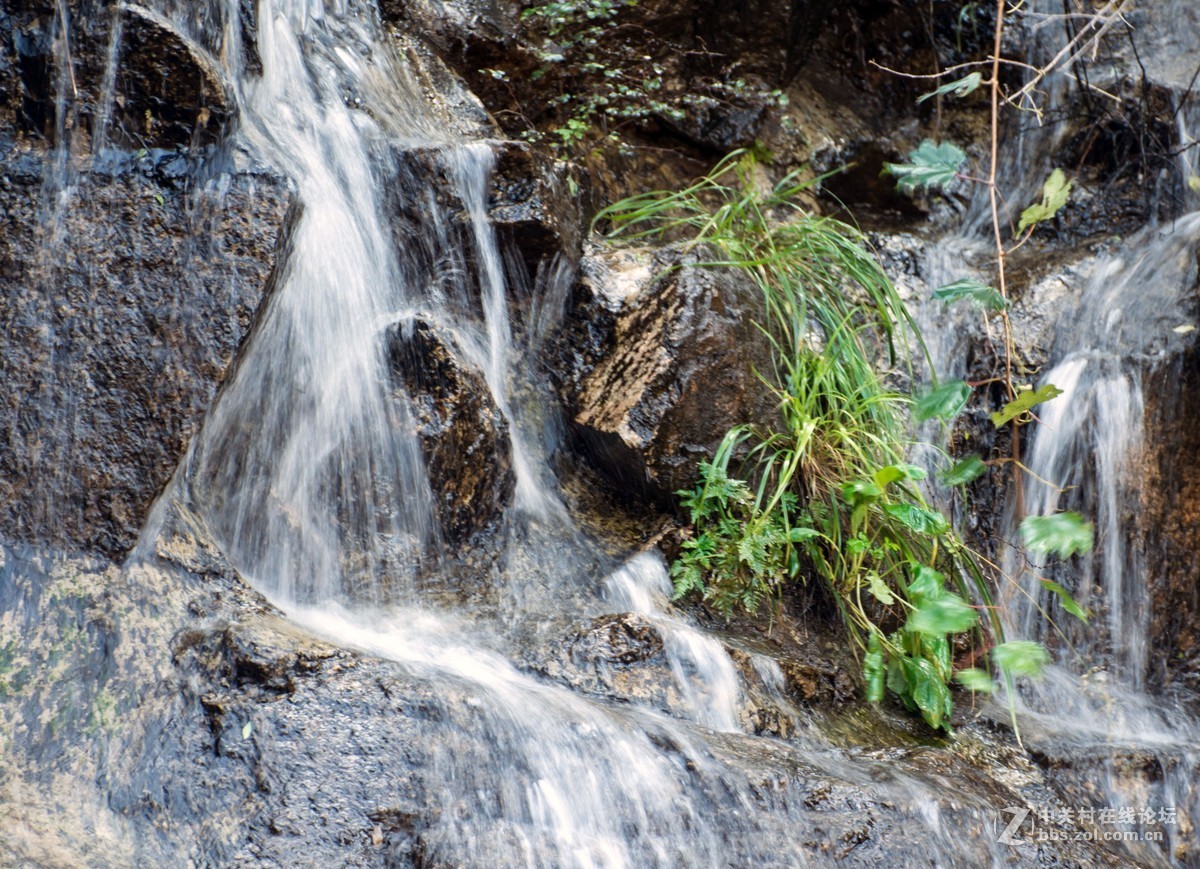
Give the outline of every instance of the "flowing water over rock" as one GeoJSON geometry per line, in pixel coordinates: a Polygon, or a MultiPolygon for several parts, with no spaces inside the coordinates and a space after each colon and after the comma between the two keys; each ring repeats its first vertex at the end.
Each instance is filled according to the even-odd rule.
{"type": "MultiPolygon", "coordinates": [[[[169,4],[143,12],[213,59],[237,122],[236,142],[288,178],[297,196],[262,307],[217,399],[153,512],[126,570],[21,551],[6,556],[1,613],[33,635],[21,683],[51,693],[54,668],[89,665],[103,671],[51,728],[17,709],[12,732],[45,749],[46,778],[13,774],[4,795],[28,826],[10,848],[48,863],[71,861],[50,846],[55,830],[34,821],[72,781],[99,781],[65,847],[92,833],[97,864],[343,861],[352,864],[603,866],[927,862],[950,866],[1073,860],[1094,865],[1120,861],[1103,851],[998,842],[1006,805],[1052,800],[1027,769],[1002,784],[979,775],[968,762],[911,739],[867,752],[810,724],[787,697],[779,663],[710,635],[669,605],[670,580],[657,552],[613,558],[575,523],[549,467],[559,429],[537,357],[564,306],[570,266],[550,261],[526,288],[521,257],[502,250],[490,210],[498,144],[454,135],[368,8],[303,0],[262,0],[255,9],[252,47],[240,3],[197,10],[169,4]],[[115,709],[138,725],[103,748],[56,758],[63,739],[113,732],[115,709]],[[791,741],[752,736],[765,710],[791,741]],[[468,453],[468,473],[446,468],[444,443],[468,453]],[[250,599],[229,566],[287,616],[250,599]],[[152,746],[154,735],[202,747],[195,752],[152,746]],[[215,793],[204,812],[187,786],[215,793]],[[121,644],[144,636],[145,660],[121,644]],[[110,597],[90,602],[83,588],[101,585],[110,597]],[[111,656],[90,656],[93,639],[111,656]]],[[[1153,355],[1160,325],[1174,322],[1178,284],[1161,283],[1163,296],[1145,301],[1160,323],[1111,318],[1082,335],[1125,335],[1110,363],[1064,347],[1058,378],[1106,399],[1093,428],[1105,440],[1096,474],[1102,523],[1119,523],[1123,481],[1109,473],[1137,438],[1141,387],[1127,365],[1129,354],[1153,355]]],[[[1189,812],[1195,755],[1167,741],[1153,799],[1189,812]]],[[[1126,275],[1141,282],[1190,251],[1186,219],[1170,243],[1148,237],[1149,255],[1126,275]]],[[[1113,638],[1130,639],[1146,616],[1133,588],[1121,585],[1107,607],[1113,638]]],[[[1032,460],[1070,478],[1094,451],[1040,437],[1032,460]]],[[[1137,566],[1114,524],[1096,563],[1137,566]]],[[[1113,643],[1114,674],[1133,678],[1145,650],[1113,643]]],[[[1079,302],[1092,311],[1115,286],[1119,262],[1079,302]]],[[[1159,732],[1176,723],[1143,701],[1159,732]]],[[[1136,750],[1157,744],[1138,732],[1136,750]]]]}

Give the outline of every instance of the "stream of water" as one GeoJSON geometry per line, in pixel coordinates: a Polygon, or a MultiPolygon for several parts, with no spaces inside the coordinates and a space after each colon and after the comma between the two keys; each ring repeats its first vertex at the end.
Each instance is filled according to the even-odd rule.
{"type": "MultiPolygon", "coordinates": [[[[449,137],[380,31],[375,11],[321,0],[260,0],[256,13],[261,75],[241,68],[237,27],[225,28],[224,72],[239,110],[239,143],[290,177],[298,202],[266,306],[237,364],[156,512],[176,501],[201,516],[232,565],[297,623],[335,642],[398,662],[419,676],[472,696],[471,704],[444,710],[447,720],[469,720],[486,757],[448,736],[435,758],[450,804],[427,837],[428,859],[449,865],[710,866],[764,854],[763,792],[721,757],[721,734],[742,734],[741,707],[747,687],[721,643],[669,608],[669,580],[661,557],[645,553],[621,565],[593,559],[554,488],[545,427],[519,397],[538,390],[528,358],[546,324],[515,329],[509,315],[510,275],[486,212],[493,149],[449,137]],[[465,362],[481,372],[506,429],[516,491],[504,521],[514,548],[544,546],[555,554],[521,561],[528,574],[499,583],[500,606],[486,612],[458,614],[421,599],[419,577],[445,551],[410,398],[388,378],[388,333],[421,320],[444,330],[465,362]],[[542,616],[636,613],[660,632],[673,686],[671,714],[599,702],[523,673],[514,663],[514,637],[542,616]],[[398,180],[422,218],[412,245],[397,245],[385,192],[398,180]],[[430,154],[452,202],[405,170],[407,152],[430,154]],[[576,568],[591,563],[603,568],[581,578],[576,568]]],[[[1096,264],[1092,281],[1077,298],[1045,378],[1067,392],[1042,415],[1028,463],[1037,475],[1073,492],[1038,483],[1026,490],[1030,513],[1077,505],[1096,517],[1098,552],[1081,564],[1081,602],[1105,613],[1104,639],[1073,652],[1094,668],[1085,678],[1070,659],[1020,700],[1037,731],[1077,734],[1070,748],[1096,761],[1105,805],[1167,805],[1190,817],[1200,744],[1195,722],[1144,694],[1148,620],[1143,557],[1124,525],[1134,484],[1125,473],[1144,436],[1143,372],[1182,338],[1170,329],[1196,317],[1185,297],[1195,280],[1194,250],[1200,214],[1131,238],[1128,253],[1096,264]],[[1165,773],[1139,794],[1127,792],[1113,744],[1155,752],[1165,773]]],[[[845,781],[868,783],[939,845],[931,860],[947,866],[984,855],[999,865],[1011,855],[1004,843],[962,841],[941,817],[946,781],[900,776],[878,760],[854,759],[814,738],[792,746],[797,760],[845,781]]],[[[1022,578],[1028,596],[1015,596],[1008,610],[1014,633],[1045,640],[1047,628],[1037,608],[1039,565],[1022,553],[1011,553],[1007,571],[1022,578]]],[[[779,864],[799,864],[813,857],[804,842],[775,840],[768,851],[779,864]]],[[[768,809],[781,818],[804,811],[801,798],[780,793],[768,809]]],[[[166,3],[159,11],[187,34],[197,18],[166,3]]],[[[984,807],[964,809],[992,834],[1003,821],[984,807]]],[[[766,660],[754,663],[768,692],[780,677],[766,660]]],[[[540,291],[556,299],[571,275],[559,272],[540,291]]],[[[237,22],[237,1],[210,18],[237,22]]],[[[158,529],[154,519],[143,537],[147,547],[158,529]]]]}

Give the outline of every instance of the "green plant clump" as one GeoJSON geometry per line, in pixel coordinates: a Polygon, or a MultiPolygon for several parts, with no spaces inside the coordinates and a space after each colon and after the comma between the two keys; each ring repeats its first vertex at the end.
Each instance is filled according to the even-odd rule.
{"type": "MultiPolygon", "coordinates": [[[[762,291],[761,333],[771,346],[775,370],[759,374],[777,402],[778,418],[766,425],[747,423],[729,431],[710,462],[702,463],[696,488],[679,493],[695,530],[671,569],[677,597],[697,592],[727,615],[740,607],[753,613],[792,583],[818,580],[829,590],[860,651],[867,698],[878,702],[888,690],[932,727],[949,730],[954,645],[963,637],[976,644],[1003,639],[988,583],[977,560],[942,516],[925,501],[917,485],[925,471],[905,462],[907,398],[886,388],[878,372],[882,364],[896,364],[897,331],[915,328],[889,280],[854,227],[805,209],[799,197],[811,185],[794,172],[766,191],[755,182],[755,154],[739,150],[725,159],[708,175],[681,192],[652,192],[620,201],[599,214],[613,238],[631,240],[667,236],[712,254],[706,266],[744,269],[762,291]]],[[[990,675],[970,669],[960,681],[976,691],[992,688],[990,675]]]]}

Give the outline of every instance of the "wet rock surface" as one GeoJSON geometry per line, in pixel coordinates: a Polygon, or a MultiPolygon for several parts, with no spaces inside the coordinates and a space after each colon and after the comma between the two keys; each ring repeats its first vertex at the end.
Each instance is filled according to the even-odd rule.
{"type": "Polygon", "coordinates": [[[38,172],[18,172],[11,161],[0,185],[0,374],[7,388],[0,410],[0,530],[12,539],[34,540],[116,554],[129,547],[141,529],[148,506],[171,475],[213,397],[262,297],[289,201],[287,186],[273,175],[220,176],[202,184],[185,175],[172,185],[151,173],[129,172],[114,178],[86,176],[59,192],[38,172]]]}
{"type": "Polygon", "coordinates": [[[669,712],[679,701],[665,653],[663,638],[658,627],[647,617],[634,613],[604,615],[578,622],[532,646],[525,654],[525,668],[587,694],[645,705],[669,712]]]}
{"type": "Polygon", "coordinates": [[[513,496],[514,482],[508,439],[508,425],[492,397],[482,372],[472,368],[455,346],[451,333],[420,320],[391,327],[387,339],[391,373],[404,393],[403,403],[411,409],[420,439],[440,526],[448,545],[461,544],[499,518],[513,496]]]}
{"type": "Polygon", "coordinates": [[[0,15],[0,57],[0,106],[9,132],[58,144],[69,141],[76,150],[115,146],[132,150],[213,145],[235,116],[218,64],[207,48],[188,38],[164,17],[143,4],[99,2],[53,2],[22,0],[0,15]],[[109,68],[110,57],[118,62],[119,75],[109,68]],[[60,20],[60,4],[66,16],[64,25],[60,20]]]}
{"type": "Polygon", "coordinates": [[[595,249],[584,263],[571,321],[560,344],[557,370],[582,453],[621,484],[670,504],[674,491],[694,485],[697,461],[710,457],[730,426],[766,415],[769,399],[754,369],[765,370],[766,354],[753,325],[759,290],[745,275],[735,270],[697,266],[704,254],[667,249],[652,253],[595,249]]]}
{"type": "MultiPolygon", "coordinates": [[[[3,550],[0,619],[6,633],[0,675],[0,758],[5,798],[0,804],[0,859],[13,863],[127,865],[191,860],[207,864],[294,862],[298,853],[315,864],[361,866],[458,863],[471,844],[487,843],[489,853],[516,859],[538,838],[535,829],[476,817],[470,840],[454,835],[462,822],[442,785],[447,770],[490,766],[492,723],[480,715],[479,687],[418,673],[411,668],[333,646],[290,624],[238,579],[201,539],[171,530],[159,542],[160,563],[123,571],[106,562],[25,548],[3,550]],[[203,575],[179,566],[205,564],[203,575]]],[[[987,859],[973,843],[988,841],[991,813],[1025,798],[933,749],[893,753],[874,769],[770,739],[706,733],[707,748],[682,744],[682,733],[665,727],[652,737],[664,756],[691,764],[689,776],[706,808],[706,823],[731,829],[728,851],[771,866],[798,847],[813,864],[877,865],[879,859],[902,860],[949,847],[964,860],[987,859]],[[943,804],[943,823],[964,834],[951,843],[938,840],[905,809],[892,775],[940,776],[956,796],[943,804]],[[751,836],[715,775],[714,761],[756,795],[759,826],[751,836]]],[[[646,626],[621,616],[596,621],[576,634],[572,654],[610,668],[656,660],[660,648],[646,626]]],[[[1065,843],[1024,853],[1032,864],[1116,865],[1102,855],[1065,843]]]]}

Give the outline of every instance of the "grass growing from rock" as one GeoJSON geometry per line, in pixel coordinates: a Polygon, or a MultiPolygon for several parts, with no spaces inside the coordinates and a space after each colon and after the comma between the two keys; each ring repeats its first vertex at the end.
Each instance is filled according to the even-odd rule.
{"type": "MultiPolygon", "coordinates": [[[[974,644],[1003,639],[987,581],[976,557],[919,491],[923,470],[904,462],[908,436],[904,397],[885,387],[879,369],[905,361],[906,338],[921,339],[901,300],[855,227],[811,212],[801,201],[810,184],[794,172],[770,188],[758,183],[755,154],[738,150],[684,191],[647,193],[617,202],[596,216],[613,240],[683,239],[714,254],[704,266],[747,270],[762,291],[761,333],[772,349],[774,369],[759,375],[778,403],[776,420],[748,422],[730,430],[710,461],[700,464],[697,487],[679,493],[696,531],[671,569],[677,597],[697,593],[727,615],[738,607],[754,612],[793,583],[820,581],[829,591],[862,655],[867,698],[877,702],[889,690],[933,727],[949,730],[954,644],[966,634],[974,644]],[[980,608],[989,614],[986,627],[980,621],[980,608]]],[[[959,678],[973,690],[988,690],[992,678],[973,668],[959,678]]]]}

